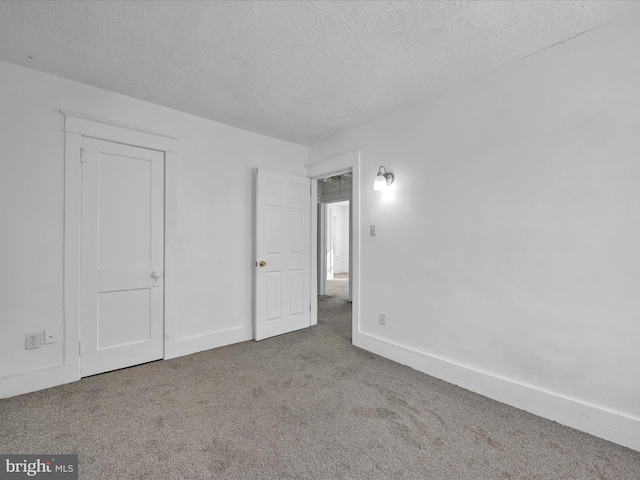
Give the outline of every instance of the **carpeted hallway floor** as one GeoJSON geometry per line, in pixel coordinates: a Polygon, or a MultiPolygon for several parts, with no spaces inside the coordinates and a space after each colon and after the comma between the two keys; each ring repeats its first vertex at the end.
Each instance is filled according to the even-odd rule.
{"type": "Polygon", "coordinates": [[[350,304],[344,297],[348,282],[331,281],[327,296],[319,299],[321,312],[318,326],[260,342],[247,342],[167,361],[162,361],[83,379],[79,382],[0,401],[0,453],[79,453],[80,479],[508,479],[640,479],[640,453],[551,422],[472,393],[351,346],[350,304]]]}

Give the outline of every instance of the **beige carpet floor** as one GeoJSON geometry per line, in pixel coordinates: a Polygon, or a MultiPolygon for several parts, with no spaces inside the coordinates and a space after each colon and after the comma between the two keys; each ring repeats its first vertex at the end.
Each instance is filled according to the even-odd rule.
{"type": "Polygon", "coordinates": [[[350,303],[344,298],[347,281],[331,282],[328,295],[319,300],[321,313],[318,326],[259,342],[250,341],[167,361],[162,361],[87,378],[78,382],[0,401],[0,453],[43,454],[78,453],[80,479],[509,479],[640,479],[640,453],[501,404],[351,346],[350,303]]]}

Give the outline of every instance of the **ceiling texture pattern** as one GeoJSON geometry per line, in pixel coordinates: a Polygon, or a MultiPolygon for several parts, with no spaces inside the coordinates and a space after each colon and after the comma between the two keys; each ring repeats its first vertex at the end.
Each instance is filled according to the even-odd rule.
{"type": "Polygon", "coordinates": [[[587,1],[255,1],[0,1],[0,59],[16,64],[172,108],[240,128],[305,145],[313,144],[414,104],[427,102],[460,83],[467,82],[526,56],[627,15],[638,8],[638,2],[587,1]]]}

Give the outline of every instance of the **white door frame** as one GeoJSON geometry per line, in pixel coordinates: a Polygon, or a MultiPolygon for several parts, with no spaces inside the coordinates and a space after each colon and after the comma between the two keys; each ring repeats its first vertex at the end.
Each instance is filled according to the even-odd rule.
{"type": "MultiPolygon", "coordinates": [[[[322,253],[317,255],[317,290],[316,295],[326,295],[327,282],[326,277],[326,256],[323,252],[326,252],[326,218],[327,204],[318,202],[317,205],[317,219],[318,223],[317,232],[317,251],[322,253]]],[[[317,182],[317,179],[312,181],[317,182]]]]}
{"type": "MultiPolygon", "coordinates": [[[[352,219],[352,208],[351,191],[348,196],[342,199],[323,202],[319,200],[317,205],[318,211],[318,250],[321,252],[326,252],[327,232],[327,226],[329,219],[327,215],[328,208],[332,203],[349,202],[348,214],[349,222],[348,231],[349,235],[348,248],[349,258],[348,267],[350,273],[353,268],[351,256],[353,251],[352,244],[352,232],[353,228],[352,219]]],[[[326,271],[327,267],[326,255],[318,255],[318,274],[317,295],[326,295],[327,281],[326,271]]],[[[352,283],[349,279],[349,301],[352,301],[352,283]]]]}
{"type": "Polygon", "coordinates": [[[81,284],[81,184],[82,179],[81,158],[82,137],[90,137],[165,152],[165,209],[164,302],[164,359],[169,357],[175,342],[176,306],[175,266],[177,203],[176,192],[177,148],[178,140],[168,135],[143,129],[138,127],[67,111],[61,111],[65,118],[64,240],[64,360],[65,376],[68,381],[78,380],[80,376],[79,336],[80,328],[81,284]]]}
{"type": "MultiPolygon", "coordinates": [[[[316,180],[351,169],[353,182],[351,199],[352,239],[352,270],[350,274],[350,282],[352,282],[352,343],[356,346],[360,346],[360,219],[360,149],[340,155],[305,165],[307,176],[314,180],[316,180]]],[[[317,282],[318,278],[317,267],[318,245],[317,228],[318,224],[317,213],[317,181],[312,181],[311,236],[312,245],[311,250],[311,300],[312,304],[311,319],[311,325],[317,324],[317,282]]]]}
{"type": "MultiPolygon", "coordinates": [[[[353,230],[352,207],[353,206],[352,197],[352,190],[349,190],[349,194],[335,200],[321,202],[319,195],[317,204],[318,212],[318,234],[317,238],[318,244],[317,248],[321,252],[326,251],[326,226],[327,218],[326,216],[327,206],[333,203],[348,201],[349,205],[349,272],[353,271],[353,264],[352,260],[353,248],[352,242],[353,230]]],[[[322,273],[326,270],[326,255],[318,255],[317,264],[318,271],[317,280],[317,295],[326,295],[327,282],[326,275],[322,273]]],[[[352,288],[352,283],[349,279],[349,301],[353,301],[352,288]]]]}

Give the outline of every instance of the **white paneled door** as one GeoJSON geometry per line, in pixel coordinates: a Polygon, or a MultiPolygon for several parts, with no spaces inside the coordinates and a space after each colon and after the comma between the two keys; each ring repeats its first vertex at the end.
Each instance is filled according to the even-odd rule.
{"type": "Polygon", "coordinates": [[[257,174],[256,215],[256,238],[255,339],[260,340],[310,326],[310,276],[311,272],[310,255],[311,242],[310,233],[310,208],[311,204],[310,179],[259,168],[257,174]]]}
{"type": "Polygon", "coordinates": [[[163,358],[163,304],[164,168],[164,153],[158,151],[84,137],[83,142],[82,161],[82,284],[80,337],[81,341],[81,376],[87,376],[163,358]]]}

